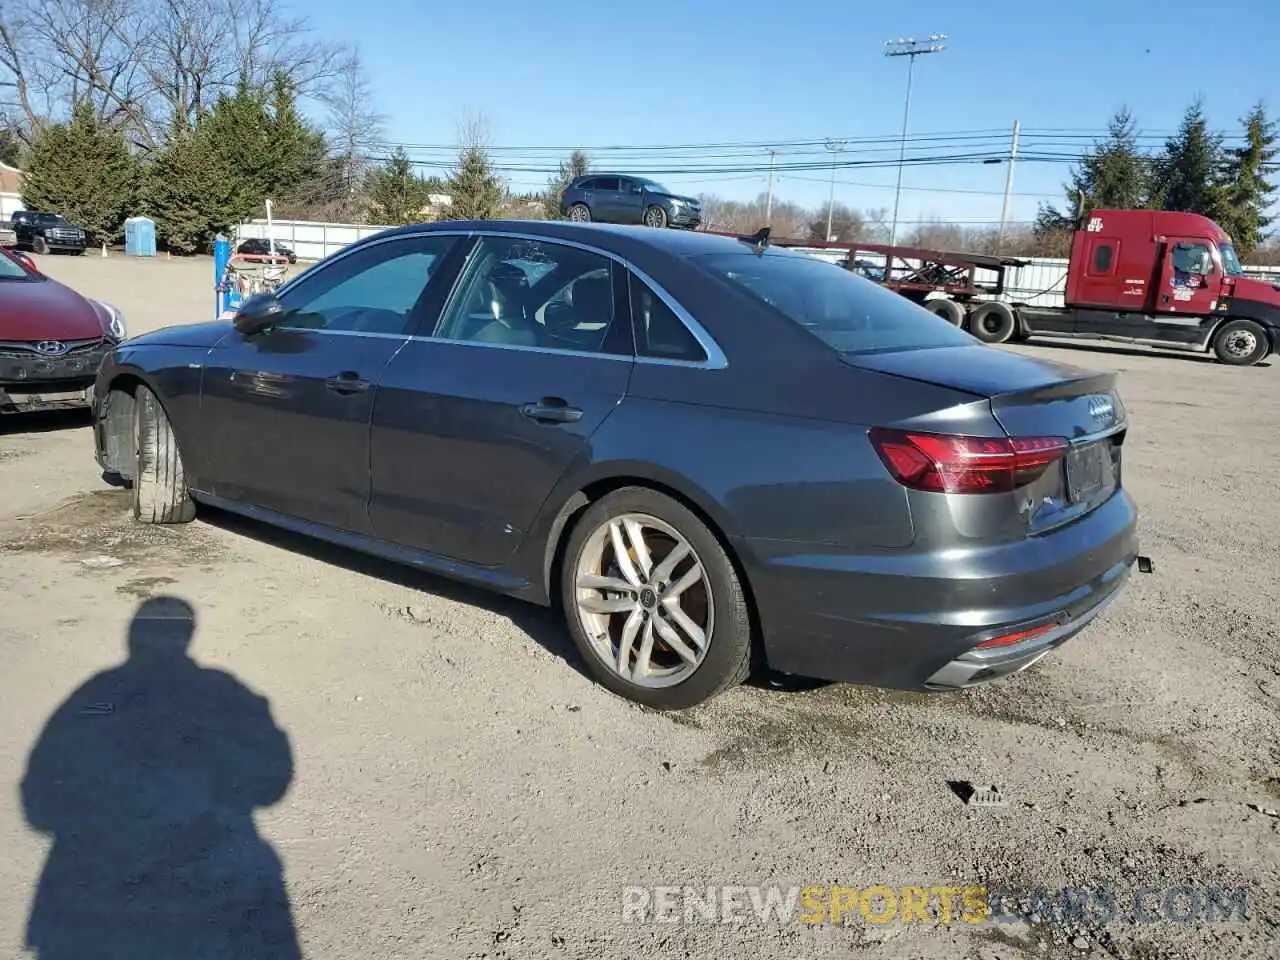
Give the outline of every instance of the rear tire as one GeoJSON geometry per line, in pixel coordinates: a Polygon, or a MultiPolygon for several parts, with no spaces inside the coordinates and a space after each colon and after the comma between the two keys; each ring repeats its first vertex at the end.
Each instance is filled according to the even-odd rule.
{"type": "Polygon", "coordinates": [[[1256,364],[1267,356],[1271,348],[1267,332],[1256,322],[1245,319],[1228,321],[1216,333],[1213,340],[1213,350],[1219,361],[1227,365],[1248,366],[1256,364]]]}
{"type": "Polygon", "coordinates": [[[995,301],[984,304],[973,311],[969,320],[969,329],[973,336],[985,343],[992,344],[1004,343],[1012,337],[1017,329],[1017,322],[1011,307],[1001,302],[995,301]]]}
{"type": "Polygon", "coordinates": [[[568,209],[568,220],[575,222],[590,222],[592,218],[590,210],[584,203],[575,203],[568,209]]]}
{"type": "Polygon", "coordinates": [[[927,301],[923,304],[925,308],[954,326],[961,326],[965,315],[963,306],[956,301],[946,298],[936,298],[927,301]]]}
{"type": "Polygon", "coordinates": [[[744,681],[751,669],[753,642],[750,612],[735,568],[715,534],[692,512],[676,500],[646,487],[623,487],[590,505],[575,525],[563,553],[560,581],[562,606],[570,633],[593,678],[623,698],[660,710],[681,710],[697,705],[744,681]],[[664,560],[680,558],[668,571],[664,560]],[[676,645],[667,644],[662,637],[674,637],[676,645]],[[619,563],[618,542],[623,548],[619,563]]]}
{"type": "Polygon", "coordinates": [[[139,386],[135,392],[134,423],[133,507],[135,519],[142,523],[163,524],[190,522],[195,516],[195,504],[190,497],[185,478],[185,470],[177,441],[166,413],[155,394],[145,386],[139,386]]]}

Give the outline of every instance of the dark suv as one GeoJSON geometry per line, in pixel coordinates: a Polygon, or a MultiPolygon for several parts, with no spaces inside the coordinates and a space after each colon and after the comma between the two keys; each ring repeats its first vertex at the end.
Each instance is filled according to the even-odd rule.
{"type": "Polygon", "coordinates": [[[58,214],[24,210],[15,212],[12,216],[12,226],[16,235],[18,248],[30,249],[39,254],[45,254],[55,250],[63,250],[82,255],[87,243],[85,231],[58,214]]]}
{"type": "Polygon", "coordinates": [[[580,222],[593,221],[621,224],[642,224],[656,228],[673,227],[696,229],[702,222],[700,202],[694,198],[676,194],[657,182],[636,176],[615,174],[590,174],[576,179],[564,190],[560,206],[561,212],[571,220],[580,222]]]}

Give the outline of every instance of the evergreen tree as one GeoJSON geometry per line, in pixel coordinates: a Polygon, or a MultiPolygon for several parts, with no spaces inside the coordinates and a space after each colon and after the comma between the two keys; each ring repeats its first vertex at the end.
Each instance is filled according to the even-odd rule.
{"type": "Polygon", "coordinates": [[[397,225],[416,222],[422,218],[424,208],[429,204],[428,195],[432,191],[430,182],[414,173],[404,147],[397,147],[390,158],[382,165],[370,171],[366,178],[365,188],[369,199],[372,219],[376,222],[389,225],[397,225]]]}
{"type": "Polygon", "coordinates": [[[447,180],[447,190],[452,199],[451,216],[456,219],[485,219],[493,217],[497,212],[504,198],[505,190],[499,178],[493,173],[487,149],[479,143],[473,143],[460,150],[457,166],[447,180]]]}
{"type": "Polygon", "coordinates": [[[23,179],[23,201],[27,208],[61,214],[84,229],[92,243],[114,242],[121,237],[123,222],[130,212],[137,184],[137,165],[121,133],[98,120],[91,106],[86,103],[76,107],[69,122],[45,127],[32,145],[23,179]]]}
{"type": "Polygon", "coordinates": [[[1265,108],[1260,102],[1242,121],[1245,125],[1245,145],[1228,151],[1222,172],[1222,201],[1218,223],[1231,235],[1238,254],[1243,257],[1251,253],[1263,243],[1265,229],[1273,220],[1265,214],[1271,203],[1275,188],[1266,175],[1277,155],[1276,143],[1277,139],[1276,124],[1268,118],[1265,108]]]}
{"type": "Polygon", "coordinates": [[[1152,193],[1152,205],[1165,210],[1191,212],[1218,219],[1222,208],[1222,192],[1220,188],[1219,175],[1223,162],[1221,137],[1209,133],[1201,101],[1197,100],[1186,110],[1178,132],[1166,142],[1162,156],[1156,161],[1152,193]]]}
{"type": "Polygon", "coordinates": [[[591,163],[589,156],[581,150],[574,150],[566,161],[561,162],[557,173],[548,179],[547,188],[542,197],[544,216],[547,220],[563,219],[564,215],[560,211],[560,202],[565,189],[577,178],[585,175],[590,171],[591,163]]]}
{"type": "Polygon", "coordinates": [[[1039,236],[1074,229],[1079,214],[1087,215],[1091,210],[1100,208],[1131,209],[1146,207],[1149,197],[1149,163],[1138,151],[1136,123],[1127,107],[1122,107],[1109,119],[1107,139],[1095,144],[1072,171],[1066,188],[1067,204],[1063,212],[1048,204],[1041,204],[1036,221],[1035,232],[1039,236]]]}
{"type": "Polygon", "coordinates": [[[0,131],[0,163],[13,167],[19,167],[22,153],[22,143],[15,130],[3,127],[0,131]]]}
{"type": "Polygon", "coordinates": [[[157,231],[169,250],[178,253],[191,253],[209,250],[215,233],[227,231],[233,224],[230,211],[232,187],[227,170],[211,147],[208,131],[174,130],[165,149],[156,156],[148,167],[143,194],[143,209],[156,221],[157,231]]]}

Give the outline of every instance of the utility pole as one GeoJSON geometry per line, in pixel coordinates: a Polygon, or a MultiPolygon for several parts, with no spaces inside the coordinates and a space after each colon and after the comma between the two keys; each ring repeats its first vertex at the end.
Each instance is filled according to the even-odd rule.
{"type": "Polygon", "coordinates": [[[774,174],[777,149],[769,148],[768,152],[770,156],[765,224],[770,226],[773,197],[774,174]]]}
{"type": "Polygon", "coordinates": [[[936,34],[919,41],[909,38],[885,41],[885,55],[891,57],[900,57],[904,56],[908,58],[908,70],[906,91],[894,207],[890,238],[890,245],[895,244],[898,222],[901,190],[906,147],[914,65],[917,56],[940,52],[945,49],[946,35],[936,34]]]}
{"type": "Polygon", "coordinates": [[[1005,189],[996,247],[997,255],[1001,254],[1012,191],[1019,139],[1020,126],[1019,121],[1015,120],[1013,126],[1005,189]]]}
{"type": "Polygon", "coordinates": [[[835,179],[837,167],[836,155],[846,149],[847,141],[838,141],[827,139],[824,146],[833,154],[829,195],[828,214],[825,238],[826,242],[830,242],[832,237],[835,179]]]}

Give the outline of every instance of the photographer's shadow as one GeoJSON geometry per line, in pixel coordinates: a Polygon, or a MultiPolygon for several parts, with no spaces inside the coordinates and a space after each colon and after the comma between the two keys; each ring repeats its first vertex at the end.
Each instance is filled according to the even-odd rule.
{"type": "Polygon", "coordinates": [[[32,903],[26,942],[41,960],[217,958],[295,958],[301,956],[279,859],[254,826],[252,810],[279,802],[293,779],[290,740],[273,720],[268,702],[227,673],[199,666],[187,654],[196,623],[193,610],[184,600],[160,596],[141,603],[130,626],[128,660],[89,679],[56,710],[31,753],[21,790],[24,813],[33,829],[52,836],[52,845],[32,903]]]}

